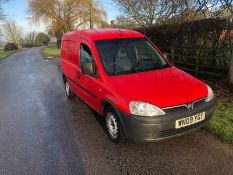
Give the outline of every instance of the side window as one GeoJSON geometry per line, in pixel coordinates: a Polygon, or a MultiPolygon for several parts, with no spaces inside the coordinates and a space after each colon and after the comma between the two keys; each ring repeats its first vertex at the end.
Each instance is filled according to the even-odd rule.
{"type": "Polygon", "coordinates": [[[87,45],[83,44],[79,45],[81,46],[80,51],[80,65],[82,66],[83,63],[92,62],[93,61],[93,57],[90,49],[87,45]]]}

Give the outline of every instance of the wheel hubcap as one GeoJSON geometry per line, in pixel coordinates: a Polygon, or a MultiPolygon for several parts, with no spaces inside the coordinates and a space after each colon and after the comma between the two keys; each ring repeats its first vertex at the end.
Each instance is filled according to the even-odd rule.
{"type": "Polygon", "coordinates": [[[66,82],[66,87],[65,85],[66,93],[68,96],[70,92],[70,88],[68,82],[66,82]]]}
{"type": "Polygon", "coordinates": [[[107,117],[107,118],[106,122],[108,131],[111,136],[115,139],[118,137],[118,126],[117,122],[116,117],[113,113],[109,112],[106,117],[107,117]]]}

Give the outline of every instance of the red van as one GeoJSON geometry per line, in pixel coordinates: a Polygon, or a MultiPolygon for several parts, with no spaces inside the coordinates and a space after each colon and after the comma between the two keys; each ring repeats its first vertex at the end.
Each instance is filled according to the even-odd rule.
{"type": "Polygon", "coordinates": [[[70,99],[76,95],[97,112],[104,117],[107,132],[109,137],[113,142],[118,143],[127,138],[138,141],[155,141],[181,135],[187,133],[203,126],[211,118],[215,108],[215,98],[212,90],[209,86],[197,79],[173,66],[152,42],[144,35],[136,31],[119,29],[100,29],[65,33],[62,40],[61,61],[62,71],[66,94],[70,99]]]}

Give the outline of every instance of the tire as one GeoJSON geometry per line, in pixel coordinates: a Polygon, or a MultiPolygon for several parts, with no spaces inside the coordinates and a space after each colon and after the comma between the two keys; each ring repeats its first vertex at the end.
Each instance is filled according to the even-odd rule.
{"type": "Polygon", "coordinates": [[[65,91],[66,95],[69,99],[73,99],[75,96],[75,95],[72,91],[67,80],[64,81],[65,87],[65,91]]]}
{"type": "Polygon", "coordinates": [[[107,107],[104,114],[105,122],[105,126],[107,134],[111,141],[118,144],[121,143],[123,143],[126,139],[124,134],[122,130],[122,127],[119,118],[118,114],[113,107],[107,107]]]}

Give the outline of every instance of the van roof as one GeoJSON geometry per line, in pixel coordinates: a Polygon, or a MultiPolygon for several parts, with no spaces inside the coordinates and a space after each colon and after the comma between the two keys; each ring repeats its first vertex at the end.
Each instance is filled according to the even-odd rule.
{"type": "Polygon", "coordinates": [[[97,40],[110,39],[114,39],[122,37],[123,38],[132,38],[145,37],[144,35],[138,32],[132,30],[120,29],[95,29],[91,30],[85,30],[69,32],[65,34],[64,33],[63,40],[75,40],[81,37],[90,40],[97,40]]]}

